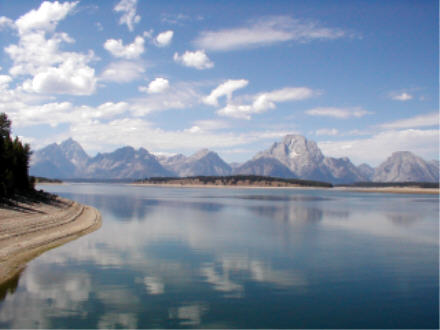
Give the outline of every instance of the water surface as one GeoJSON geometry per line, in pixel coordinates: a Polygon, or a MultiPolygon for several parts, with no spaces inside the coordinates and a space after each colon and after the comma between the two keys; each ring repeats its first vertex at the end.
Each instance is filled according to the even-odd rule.
{"type": "Polygon", "coordinates": [[[103,225],[100,230],[48,252],[30,262],[25,271],[12,281],[0,288],[0,328],[114,328],[373,328],[437,328],[439,320],[439,223],[439,200],[437,195],[408,195],[342,192],[321,190],[180,188],[146,187],[109,184],[68,184],[40,186],[47,190],[98,208],[102,215],[103,225]]]}

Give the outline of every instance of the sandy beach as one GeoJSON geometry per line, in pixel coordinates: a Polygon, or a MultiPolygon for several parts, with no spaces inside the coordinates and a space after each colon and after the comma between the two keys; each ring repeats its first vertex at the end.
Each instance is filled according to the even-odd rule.
{"type": "Polygon", "coordinates": [[[101,225],[101,216],[95,208],[77,203],[57,196],[48,202],[21,202],[12,206],[0,207],[0,283],[4,282],[23,270],[27,262],[44,252],[98,229],[101,225]]]}

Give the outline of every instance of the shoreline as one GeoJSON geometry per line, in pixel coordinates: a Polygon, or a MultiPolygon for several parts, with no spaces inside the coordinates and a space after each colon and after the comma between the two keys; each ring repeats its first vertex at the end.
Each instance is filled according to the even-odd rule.
{"type": "Polygon", "coordinates": [[[5,283],[23,270],[28,262],[44,252],[66,243],[86,234],[99,229],[102,223],[100,214],[95,208],[59,197],[57,197],[49,203],[18,203],[16,207],[0,208],[0,284],[5,283]]]}
{"type": "Polygon", "coordinates": [[[335,187],[331,188],[323,187],[313,187],[296,185],[286,186],[275,186],[253,185],[227,185],[205,184],[192,184],[184,183],[186,184],[170,183],[171,184],[161,183],[156,184],[150,183],[130,183],[127,185],[136,186],[167,187],[178,188],[214,188],[249,189],[292,189],[315,190],[341,191],[354,192],[380,193],[413,194],[440,194],[440,189],[436,188],[403,187],[335,187]]]}

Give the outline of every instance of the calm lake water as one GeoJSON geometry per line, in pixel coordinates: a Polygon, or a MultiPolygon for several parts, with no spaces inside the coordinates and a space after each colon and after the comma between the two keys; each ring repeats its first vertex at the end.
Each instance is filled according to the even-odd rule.
{"type": "Polygon", "coordinates": [[[95,207],[102,213],[103,225],[100,230],[45,253],[31,262],[20,276],[0,289],[0,328],[114,328],[402,328],[437,328],[439,323],[439,198],[434,195],[408,195],[340,192],[321,190],[232,189],[139,187],[112,184],[68,184],[44,186],[40,188],[95,207]]]}

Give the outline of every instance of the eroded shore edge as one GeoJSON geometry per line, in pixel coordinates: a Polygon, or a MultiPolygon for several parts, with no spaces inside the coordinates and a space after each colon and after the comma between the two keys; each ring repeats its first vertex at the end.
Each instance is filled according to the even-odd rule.
{"type": "MultiPolygon", "coordinates": [[[[99,229],[102,223],[101,215],[95,208],[77,203],[63,198],[58,197],[56,199],[68,205],[62,209],[50,208],[50,212],[45,213],[40,211],[30,214],[18,211],[16,213],[15,218],[21,220],[25,219],[26,225],[22,226],[19,220],[16,226],[10,223],[13,218],[10,213],[8,226],[3,226],[0,237],[0,284],[5,283],[23,270],[28,262],[36,257],[49,250],[78,238],[99,229]]],[[[40,207],[45,208],[42,202],[36,209],[40,207]]]]}

